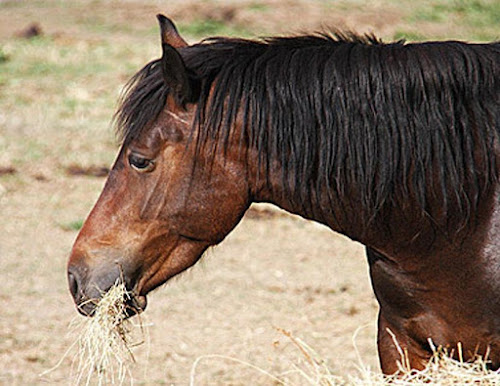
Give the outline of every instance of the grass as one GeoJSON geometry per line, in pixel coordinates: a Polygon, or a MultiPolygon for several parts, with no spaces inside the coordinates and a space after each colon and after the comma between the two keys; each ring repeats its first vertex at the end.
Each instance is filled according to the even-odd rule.
{"type": "Polygon", "coordinates": [[[263,2],[253,2],[248,5],[248,9],[255,12],[267,12],[272,11],[272,6],[263,2]]]}
{"type": "MultiPolygon", "coordinates": [[[[500,24],[500,3],[496,0],[445,0],[441,1],[429,0],[425,0],[415,4],[413,10],[406,19],[409,25],[418,25],[424,23],[440,25],[445,24],[450,25],[454,31],[461,32],[465,38],[483,41],[490,41],[500,39],[500,33],[498,27],[500,24]]],[[[442,36],[445,38],[451,38],[451,36],[442,36]]]]}
{"type": "Polygon", "coordinates": [[[179,23],[179,30],[188,35],[197,38],[202,38],[210,36],[224,36],[245,37],[252,36],[251,32],[247,30],[242,26],[235,24],[229,24],[219,20],[210,19],[201,19],[195,20],[189,23],[179,23]]]}
{"type": "Polygon", "coordinates": [[[59,224],[60,228],[66,231],[78,231],[82,228],[84,221],[83,219],[80,219],[72,221],[65,223],[59,224]]]}
{"type": "Polygon", "coordinates": [[[2,47],[0,47],[0,66],[3,63],[7,62],[9,60],[9,56],[5,53],[2,47]]]}
{"type": "MultiPolygon", "coordinates": [[[[407,356],[396,340],[393,334],[389,331],[400,354],[398,364],[399,372],[389,376],[375,372],[365,367],[361,361],[357,375],[337,376],[329,368],[327,363],[307,344],[287,331],[277,328],[296,348],[298,355],[296,359],[291,359],[291,370],[276,374],[237,358],[216,354],[203,355],[194,361],[191,368],[189,386],[197,386],[197,379],[202,373],[200,369],[202,362],[217,361],[229,362],[232,367],[243,367],[248,368],[278,385],[299,385],[319,386],[360,385],[383,386],[390,384],[395,386],[426,385],[430,384],[446,386],[457,385],[498,385],[500,381],[500,371],[489,371],[487,358],[478,357],[472,362],[463,361],[461,346],[457,348],[458,360],[452,358],[453,351],[434,346],[430,339],[429,343],[434,353],[423,370],[415,370],[410,367],[407,356]]],[[[125,324],[125,304],[128,294],[123,284],[116,284],[99,300],[94,317],[85,320],[77,341],[79,349],[76,359],[77,364],[76,369],[75,384],[96,384],[100,385],[115,384],[123,384],[127,377],[133,385],[133,376],[130,364],[135,361],[131,350],[132,346],[129,325],[125,324]]]]}
{"type": "Polygon", "coordinates": [[[413,31],[399,30],[395,32],[394,36],[394,40],[400,40],[402,39],[406,41],[412,42],[416,42],[425,41],[427,37],[423,34],[413,31]]]}
{"type": "Polygon", "coordinates": [[[439,2],[429,2],[416,11],[412,17],[416,20],[422,20],[434,22],[442,22],[451,17],[455,17],[459,18],[475,27],[481,27],[489,25],[498,25],[500,22],[500,5],[497,1],[487,0],[448,0],[439,2]]]}
{"type": "Polygon", "coordinates": [[[7,138],[7,149],[2,160],[6,164],[10,164],[18,167],[43,163],[50,163],[53,169],[55,159],[64,160],[63,164],[77,163],[86,164],[94,163],[108,164],[112,162],[117,146],[110,124],[121,85],[144,61],[144,48],[131,57],[129,47],[114,45],[108,42],[80,42],[69,48],[65,42],[50,38],[37,38],[29,41],[17,39],[7,42],[1,48],[1,53],[10,60],[0,63],[0,102],[3,111],[8,113],[2,126],[3,135],[7,138]],[[90,142],[91,137],[95,143],[90,142]]]}
{"type": "MultiPolygon", "coordinates": [[[[104,16],[97,17],[92,13],[78,18],[78,28],[91,31],[93,37],[97,28],[101,38],[88,40],[70,40],[53,35],[45,35],[30,39],[10,39],[0,44],[0,103],[4,112],[8,112],[2,131],[10,143],[8,151],[3,155],[5,163],[20,166],[51,160],[55,157],[65,160],[62,164],[79,162],[83,164],[96,163],[111,164],[117,144],[110,128],[110,120],[115,108],[120,88],[131,75],[147,61],[160,55],[160,50],[157,43],[157,25],[152,15],[151,26],[140,28],[138,39],[149,43],[129,45],[113,40],[114,36],[137,35],[138,31],[117,22],[111,22],[104,16]],[[96,144],[91,144],[83,137],[91,138],[96,144]]],[[[418,28],[419,23],[441,24],[446,20],[464,26],[466,35],[476,39],[491,40],[498,37],[498,26],[500,22],[500,2],[493,0],[458,0],[434,1],[426,0],[418,4],[407,19],[409,26],[398,29],[393,38],[419,41],[432,37],[418,28]]],[[[214,35],[249,36],[258,32],[236,22],[199,16],[189,23],[178,22],[180,33],[198,38],[214,35]]],[[[254,12],[268,11],[270,6],[264,2],[252,2],[247,7],[254,12]]],[[[63,2],[37,1],[34,6],[41,7],[51,4],[60,11],[67,8],[63,2]]],[[[6,2],[1,7],[23,9],[15,2],[6,2]]]]}

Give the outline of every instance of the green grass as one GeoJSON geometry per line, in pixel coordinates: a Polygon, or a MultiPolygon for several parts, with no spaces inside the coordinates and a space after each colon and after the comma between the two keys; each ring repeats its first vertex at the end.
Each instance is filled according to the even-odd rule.
{"type": "Polygon", "coordinates": [[[463,29],[468,39],[487,40],[496,40],[500,38],[500,1],[496,0],[447,0],[437,1],[424,1],[418,2],[415,8],[407,19],[410,24],[417,24],[423,22],[436,24],[449,23],[456,26],[457,31],[463,29]]]}
{"type": "Polygon", "coordinates": [[[248,7],[251,11],[262,12],[267,12],[271,10],[272,10],[272,6],[268,4],[258,2],[254,2],[249,4],[248,7]]]}
{"type": "Polygon", "coordinates": [[[398,40],[404,39],[405,41],[414,42],[419,42],[427,40],[428,37],[423,34],[413,31],[399,30],[394,33],[393,39],[397,41],[398,40]]]}
{"type": "Polygon", "coordinates": [[[7,148],[0,159],[3,163],[19,167],[50,162],[52,170],[70,163],[90,164],[111,164],[117,148],[117,143],[110,125],[120,90],[126,80],[146,62],[152,58],[154,51],[160,51],[159,47],[153,48],[154,42],[133,47],[115,44],[111,41],[77,41],[69,46],[65,40],[49,37],[39,37],[32,39],[12,39],[0,45],[0,56],[9,59],[0,62],[0,99],[1,111],[7,113],[0,129],[7,148]]]}
{"type": "Polygon", "coordinates": [[[436,22],[445,21],[451,17],[456,17],[460,18],[465,22],[469,22],[472,26],[481,27],[488,25],[494,25],[498,26],[500,22],[500,2],[489,0],[445,0],[447,1],[432,2],[425,5],[416,11],[413,16],[415,20],[422,20],[436,22]]]}
{"type": "Polygon", "coordinates": [[[77,219],[79,220],[69,221],[71,222],[62,223],[58,224],[61,229],[65,231],[78,231],[82,228],[84,221],[83,219],[77,219]]]}
{"type": "Polygon", "coordinates": [[[189,23],[179,23],[179,30],[184,34],[197,38],[202,38],[212,36],[223,36],[246,37],[252,36],[253,34],[242,26],[238,25],[228,24],[218,20],[208,19],[199,19],[189,23]]]}
{"type": "MultiPolygon", "coordinates": [[[[73,163],[84,165],[112,163],[117,146],[110,124],[121,88],[129,77],[150,60],[160,56],[161,51],[158,42],[158,29],[153,15],[150,23],[132,30],[130,25],[101,15],[94,10],[77,17],[76,28],[93,32],[90,39],[73,39],[68,42],[53,33],[31,39],[8,39],[0,43],[0,104],[5,116],[1,128],[4,139],[1,162],[18,167],[45,162],[60,168],[73,163]],[[128,35],[132,40],[123,39],[128,35]]],[[[395,31],[393,38],[404,38],[410,41],[418,41],[447,36],[432,36],[424,29],[418,28],[421,23],[440,25],[447,23],[456,23],[457,38],[488,40],[499,38],[500,4],[499,0],[422,0],[407,17],[408,22],[395,31]]],[[[227,21],[209,18],[201,12],[192,22],[179,21],[178,27],[182,35],[197,38],[220,35],[248,37],[263,34],[262,29],[239,24],[233,20],[227,21]]],[[[58,12],[71,6],[63,1],[36,0],[30,7],[53,6],[58,12]]],[[[256,0],[247,6],[251,12],[269,12],[273,5],[256,0]]],[[[329,8],[347,6],[358,9],[361,2],[326,2],[329,8]]],[[[2,2],[0,9],[17,7],[21,13],[25,3],[11,2],[2,2]]],[[[92,7],[98,7],[100,1],[85,3],[92,7]]],[[[403,0],[402,7],[407,7],[408,3],[403,0]]]]}
{"type": "Polygon", "coordinates": [[[0,47],[0,65],[8,61],[9,60],[9,56],[5,53],[3,47],[0,47]]]}

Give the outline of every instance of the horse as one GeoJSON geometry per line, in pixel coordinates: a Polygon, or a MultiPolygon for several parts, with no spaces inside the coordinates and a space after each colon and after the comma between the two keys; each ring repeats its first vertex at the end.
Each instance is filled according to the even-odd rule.
{"type": "Polygon", "coordinates": [[[68,286],[80,313],[92,316],[99,298],[119,280],[131,294],[127,300],[127,317],[146,309],[148,293],[195,264],[209,247],[218,244],[235,228],[252,202],[266,202],[322,224],[365,245],[372,285],[379,307],[377,344],[381,368],[386,375],[396,372],[400,354],[392,339],[396,339],[412,368],[422,369],[432,354],[432,345],[451,348],[461,345],[463,359],[470,360],[477,354],[487,355],[493,369],[500,367],[500,124],[500,44],[451,41],[408,43],[403,40],[387,43],[370,34],[363,35],[335,30],[307,35],[246,39],[215,37],[188,46],[171,20],[158,14],[161,33],[162,56],[139,69],[126,86],[114,119],[122,145],[100,196],[75,241],[68,264],[68,286]]]}

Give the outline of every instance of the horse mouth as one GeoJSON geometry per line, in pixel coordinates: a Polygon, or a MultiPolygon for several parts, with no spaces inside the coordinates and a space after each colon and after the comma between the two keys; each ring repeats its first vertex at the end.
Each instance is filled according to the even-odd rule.
{"type": "MultiPolygon", "coordinates": [[[[147,308],[147,297],[144,295],[138,295],[128,291],[122,298],[117,300],[115,310],[121,310],[121,312],[123,319],[127,319],[135,315],[142,313],[147,308]]],[[[102,298],[95,298],[84,300],[77,305],[77,309],[80,314],[87,317],[94,317],[99,309],[102,298]]],[[[107,312],[107,306],[104,311],[107,312]]]]}
{"type": "Polygon", "coordinates": [[[78,312],[84,316],[91,317],[95,316],[97,312],[105,313],[125,319],[140,313],[146,309],[147,301],[146,295],[141,293],[130,281],[124,279],[121,269],[115,269],[95,277],[87,278],[87,272],[88,268],[78,269],[72,266],[68,271],[68,277],[69,289],[73,297],[78,312]]]}

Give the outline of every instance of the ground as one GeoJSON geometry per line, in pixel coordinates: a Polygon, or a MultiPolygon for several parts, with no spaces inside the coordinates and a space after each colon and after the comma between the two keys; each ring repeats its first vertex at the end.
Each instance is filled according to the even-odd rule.
{"type": "MultiPolygon", "coordinates": [[[[496,1],[420,1],[418,7],[410,1],[271,1],[121,1],[5,1],[0,1],[0,277],[0,384],[74,384],[75,323],[83,319],[76,313],[66,282],[66,261],[78,230],[99,194],[105,180],[101,176],[111,164],[118,148],[110,123],[119,93],[126,80],[146,62],[159,56],[159,40],[155,16],[160,11],[173,18],[190,42],[212,35],[256,36],[320,30],[328,26],[377,34],[387,40],[406,37],[412,40],[453,38],[481,41],[498,38],[500,7],[496,1]],[[39,26],[39,36],[26,38],[26,30],[33,22],[39,26]]],[[[233,233],[219,246],[211,250],[196,267],[154,292],[142,318],[144,343],[134,348],[133,376],[137,384],[188,384],[192,375],[196,384],[272,384],[270,377],[238,361],[246,362],[276,376],[304,365],[304,356],[282,330],[288,331],[311,346],[335,374],[345,377],[356,374],[360,365],[377,370],[376,329],[377,306],[372,293],[362,246],[324,227],[264,206],[252,209],[233,233]]]]}

